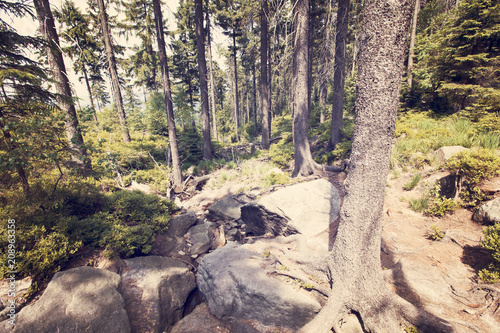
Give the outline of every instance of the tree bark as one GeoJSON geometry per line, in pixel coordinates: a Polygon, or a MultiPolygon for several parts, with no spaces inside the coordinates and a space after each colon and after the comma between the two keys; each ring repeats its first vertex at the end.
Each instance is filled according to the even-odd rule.
{"type": "Polygon", "coordinates": [[[308,137],[309,117],[310,112],[309,97],[309,81],[310,77],[309,72],[310,67],[309,64],[309,17],[310,7],[309,0],[298,0],[294,9],[294,28],[295,32],[293,56],[293,82],[292,86],[293,92],[293,124],[294,154],[294,161],[295,165],[293,174],[293,178],[299,175],[306,176],[314,173],[317,168],[316,164],[313,160],[308,137]]]}
{"type": "Polygon", "coordinates": [[[331,128],[330,149],[334,149],[337,144],[341,142],[341,130],[343,123],[343,107],[345,75],[346,51],[346,43],[348,24],[349,4],[349,0],[339,0],[337,16],[335,54],[334,77],[332,111],[331,128]]]}
{"type": "Polygon", "coordinates": [[[155,19],[157,41],[158,45],[161,70],[162,74],[162,83],[166,107],[167,121],[170,150],[172,158],[173,176],[173,184],[176,186],[180,186],[182,182],[181,164],[178,150],[176,129],[175,124],[169,76],[169,72],[166,54],[164,36],[162,14],[160,4],[160,0],[153,0],[154,13],[155,19]]]}
{"type": "Polygon", "coordinates": [[[411,90],[412,86],[412,81],[413,77],[412,73],[413,67],[414,49],[415,45],[416,31],[418,18],[418,14],[420,9],[420,0],[416,0],[415,8],[414,10],[412,24],[410,39],[409,53],[408,57],[407,80],[408,85],[411,90]]]}
{"type": "Polygon", "coordinates": [[[212,160],[212,149],[211,142],[209,109],[207,79],[207,68],[205,54],[203,19],[203,0],[196,0],[195,3],[196,29],[196,33],[197,53],[200,82],[201,108],[203,140],[203,156],[204,160],[212,160]]]}
{"type": "Polygon", "coordinates": [[[73,103],[71,90],[62,54],[60,47],[59,40],[55,27],[53,17],[48,0],[35,0],[34,3],[42,34],[44,39],[47,43],[47,55],[53,78],[55,82],[55,87],[58,95],[57,98],[59,106],[65,115],[65,130],[72,159],[77,165],[83,169],[91,169],[91,164],[84,146],[83,137],[79,128],[79,124],[74,104],[73,103]]]}
{"type": "MultiPolygon", "coordinates": [[[[217,109],[215,95],[215,83],[214,74],[213,63],[211,47],[211,28],[209,12],[207,9],[206,18],[206,25],[207,43],[208,55],[209,63],[208,61],[209,71],[210,87],[211,87],[210,91],[212,111],[212,115],[213,135],[216,141],[217,139],[218,141],[217,124],[216,111],[217,109]]],[[[209,1],[207,0],[207,5],[209,1]]]]}
{"type": "Polygon", "coordinates": [[[239,107],[238,74],[237,60],[236,37],[236,28],[234,28],[233,35],[233,50],[234,72],[234,120],[236,140],[239,142],[239,107]]]}
{"type": "Polygon", "coordinates": [[[399,332],[402,317],[416,325],[419,331],[434,332],[448,332],[452,331],[447,323],[417,308],[388,290],[381,274],[380,250],[381,244],[381,221],[391,148],[395,127],[408,31],[414,0],[367,0],[364,4],[365,14],[361,32],[354,136],[348,176],[345,183],[346,194],[340,212],[340,220],[337,235],[333,242],[327,265],[331,278],[330,284],[332,291],[327,303],[320,312],[311,322],[301,329],[301,332],[312,332],[316,333],[329,332],[332,327],[337,327],[338,320],[346,313],[356,313],[361,319],[364,330],[371,332],[399,332]]]}
{"type": "Polygon", "coordinates": [[[267,0],[261,0],[261,11],[260,15],[261,19],[261,43],[260,47],[261,59],[261,69],[260,84],[261,98],[262,120],[262,149],[269,149],[270,145],[269,116],[269,93],[268,70],[268,19],[267,21],[268,9],[267,0]]]}
{"type": "Polygon", "coordinates": [[[86,85],[88,92],[91,105],[93,113],[93,117],[96,124],[97,125],[98,125],[98,121],[93,95],[91,89],[87,71],[85,64],[84,66],[83,64],[82,69],[86,85]]]}
{"type": "Polygon", "coordinates": [[[113,90],[115,106],[116,104],[119,119],[122,133],[123,141],[127,143],[131,141],[124,109],[123,102],[117,69],[116,60],[111,39],[111,33],[108,26],[108,20],[105,7],[103,0],[97,0],[100,14],[100,20],[105,47],[113,90]]]}

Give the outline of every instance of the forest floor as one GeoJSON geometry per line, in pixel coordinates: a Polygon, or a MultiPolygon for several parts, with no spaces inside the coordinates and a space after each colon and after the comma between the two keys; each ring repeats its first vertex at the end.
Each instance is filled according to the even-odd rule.
{"type": "MultiPolygon", "coordinates": [[[[413,191],[404,191],[403,186],[411,180],[411,172],[402,173],[395,177],[394,173],[389,175],[383,215],[383,245],[381,255],[383,268],[390,271],[388,279],[391,288],[402,297],[441,318],[448,321],[461,331],[468,332],[500,332],[500,308],[498,287],[481,285],[476,274],[488,265],[489,255],[481,246],[484,226],[480,223],[472,220],[472,212],[461,207],[452,214],[448,214],[443,217],[431,217],[415,212],[410,208],[409,201],[421,197],[426,187],[426,180],[434,179],[439,172],[428,168],[422,172],[423,176],[418,186],[413,191]],[[430,226],[435,226],[444,233],[444,237],[438,241],[433,240],[428,237],[433,231],[430,226]]],[[[500,183],[500,177],[491,181],[500,183]]]]}

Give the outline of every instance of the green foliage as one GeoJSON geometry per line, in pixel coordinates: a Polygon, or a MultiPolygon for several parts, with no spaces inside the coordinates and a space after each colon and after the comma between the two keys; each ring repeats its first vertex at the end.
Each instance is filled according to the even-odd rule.
{"type": "Polygon", "coordinates": [[[432,231],[428,232],[427,237],[428,238],[435,241],[441,240],[444,236],[444,234],[440,229],[440,228],[435,225],[431,225],[431,230],[432,231]]]}
{"type": "MultiPolygon", "coordinates": [[[[74,254],[84,246],[91,247],[107,247],[107,254],[125,257],[149,253],[155,235],[165,229],[175,208],[173,203],[153,195],[147,195],[141,192],[121,191],[104,194],[99,191],[99,182],[90,177],[64,176],[58,182],[58,186],[54,192],[54,181],[57,173],[46,173],[33,187],[33,196],[28,199],[24,198],[18,191],[4,191],[0,197],[0,216],[3,222],[14,218],[16,222],[16,269],[20,277],[29,275],[33,277],[32,293],[54,273],[62,269],[74,254]]],[[[7,237],[0,239],[0,256],[5,258],[8,248],[7,237]]],[[[4,277],[7,271],[13,270],[8,265],[8,260],[0,262],[0,276],[4,277]]],[[[0,224],[0,233],[6,234],[7,222],[0,224]]]]}
{"type": "Polygon", "coordinates": [[[482,181],[500,175],[500,158],[494,151],[482,148],[481,149],[464,151],[458,153],[450,158],[446,164],[446,169],[455,174],[459,175],[461,178],[463,186],[463,190],[460,194],[461,197],[468,206],[474,207],[486,197],[477,185],[482,181]]]}
{"type": "MultiPolygon", "coordinates": [[[[471,114],[498,111],[500,107],[499,77],[497,70],[500,60],[498,42],[498,24],[500,17],[500,7],[493,0],[467,0],[459,2],[456,7],[448,11],[432,15],[424,29],[418,34],[416,42],[416,64],[414,72],[415,80],[414,94],[421,96],[422,106],[429,106],[437,112],[455,112],[462,109],[471,114]]],[[[432,6],[439,1],[432,1],[424,7],[432,6]]]]}
{"type": "Polygon", "coordinates": [[[178,133],[178,146],[181,160],[183,163],[183,169],[187,169],[192,165],[196,165],[203,160],[203,141],[202,137],[195,127],[188,126],[178,133]]]}
{"type": "Polygon", "coordinates": [[[282,185],[289,184],[290,182],[290,177],[288,173],[279,173],[271,172],[265,177],[264,182],[264,183],[266,187],[279,184],[282,185]]]}
{"type": "Polygon", "coordinates": [[[429,191],[429,193],[418,199],[410,199],[410,206],[414,211],[426,214],[426,215],[433,216],[441,217],[448,213],[450,213],[457,209],[459,206],[453,199],[442,197],[440,194],[440,186],[438,182],[434,188],[429,191]]]}
{"type": "Polygon", "coordinates": [[[428,208],[429,204],[429,199],[426,197],[422,197],[424,198],[415,199],[411,199],[410,202],[410,207],[415,211],[421,213],[425,211],[428,208]]]}
{"type": "Polygon", "coordinates": [[[484,231],[484,239],[481,244],[485,248],[490,251],[491,256],[492,260],[492,264],[486,269],[481,270],[479,273],[479,277],[483,282],[488,283],[497,283],[500,279],[500,223],[497,222],[492,226],[487,227],[484,231]]]}
{"type": "Polygon", "coordinates": [[[418,184],[421,179],[421,175],[419,174],[415,174],[412,178],[410,182],[406,183],[403,187],[404,190],[406,191],[410,191],[414,189],[418,184]]]}
{"type": "Polygon", "coordinates": [[[272,161],[279,167],[284,169],[288,169],[292,160],[293,160],[294,156],[293,137],[291,133],[287,132],[282,132],[282,139],[277,143],[271,145],[269,151],[269,155],[272,161]]]}

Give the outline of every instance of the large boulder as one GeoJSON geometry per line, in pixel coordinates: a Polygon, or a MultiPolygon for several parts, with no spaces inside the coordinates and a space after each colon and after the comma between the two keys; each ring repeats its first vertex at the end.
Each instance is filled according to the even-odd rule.
{"type": "MultiPolygon", "coordinates": [[[[338,190],[331,183],[324,179],[320,179],[311,182],[303,183],[283,188],[264,197],[255,202],[245,205],[241,207],[241,219],[246,225],[247,234],[259,236],[269,233],[275,236],[299,233],[304,235],[309,239],[317,237],[323,234],[328,234],[332,223],[337,219],[342,201],[338,190]]],[[[323,246],[324,250],[328,250],[328,241],[323,246]]]]}
{"type": "Polygon", "coordinates": [[[246,245],[241,246],[234,242],[230,242],[224,246],[205,256],[199,265],[198,278],[198,287],[207,299],[210,310],[217,318],[225,320],[232,319],[242,319],[255,320],[265,325],[297,329],[312,319],[321,308],[319,302],[291,285],[270,277],[261,267],[265,259],[260,254],[250,250],[246,245]]]}
{"type": "Polygon", "coordinates": [[[132,332],[126,311],[124,307],[124,301],[118,290],[120,283],[120,276],[109,271],[88,267],[79,267],[65,271],[56,273],[43,294],[37,302],[23,308],[16,316],[15,326],[13,330],[11,325],[6,320],[0,324],[1,332],[7,331],[28,333],[37,332],[59,332],[72,333],[81,332],[89,333],[94,332],[121,333],[132,332]]]}
{"type": "Polygon", "coordinates": [[[170,257],[179,257],[179,251],[184,251],[186,244],[184,237],[190,228],[198,222],[198,218],[194,212],[188,212],[188,213],[174,217],[169,223],[168,228],[165,232],[158,235],[153,243],[151,253],[149,254],[170,257]]]}
{"type": "Polygon", "coordinates": [[[125,260],[126,267],[122,274],[121,292],[125,301],[125,305],[133,332],[144,332],[159,333],[171,326],[182,317],[184,306],[189,295],[196,286],[194,274],[180,261],[172,258],[150,256],[148,257],[138,257],[125,260]]]}
{"type": "Polygon", "coordinates": [[[207,222],[205,223],[196,225],[192,227],[189,231],[187,235],[187,240],[190,245],[189,253],[192,255],[197,255],[202,254],[206,252],[210,249],[212,245],[213,231],[213,227],[211,222],[207,222]]]}
{"type": "Polygon", "coordinates": [[[470,149],[460,146],[447,146],[437,149],[434,153],[434,160],[438,163],[436,164],[441,165],[445,163],[454,155],[464,150],[468,150],[470,149]]]}
{"type": "Polygon", "coordinates": [[[247,203],[251,202],[253,200],[246,195],[242,193],[238,194],[230,195],[218,201],[211,205],[208,209],[210,218],[221,221],[229,221],[239,219],[241,215],[240,208],[247,203]]]}
{"type": "Polygon", "coordinates": [[[473,217],[477,221],[481,222],[485,224],[493,224],[500,221],[500,197],[495,199],[487,202],[479,207],[473,217]]]}

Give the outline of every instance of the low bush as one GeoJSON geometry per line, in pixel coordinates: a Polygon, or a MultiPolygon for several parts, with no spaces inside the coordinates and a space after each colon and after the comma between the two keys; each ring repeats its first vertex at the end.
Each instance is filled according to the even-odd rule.
{"type": "Polygon", "coordinates": [[[487,227],[484,231],[484,239],[481,244],[485,248],[490,252],[492,263],[487,269],[484,269],[479,272],[479,277],[483,282],[488,283],[497,283],[500,279],[500,223],[497,222],[492,226],[487,227]]]}
{"type": "Polygon", "coordinates": [[[493,151],[488,149],[481,148],[477,149],[462,151],[451,157],[447,162],[445,167],[452,173],[461,177],[462,189],[460,195],[466,206],[471,207],[477,206],[486,196],[482,192],[477,185],[482,181],[500,175],[500,157],[493,151]]]}

